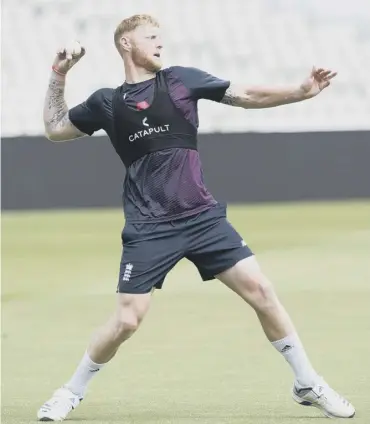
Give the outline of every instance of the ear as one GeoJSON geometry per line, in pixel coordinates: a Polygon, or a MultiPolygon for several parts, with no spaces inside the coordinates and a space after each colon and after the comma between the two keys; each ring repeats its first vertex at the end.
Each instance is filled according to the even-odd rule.
{"type": "Polygon", "coordinates": [[[121,45],[123,50],[126,51],[131,51],[132,47],[131,41],[127,35],[123,35],[120,40],[120,45],[121,45]]]}

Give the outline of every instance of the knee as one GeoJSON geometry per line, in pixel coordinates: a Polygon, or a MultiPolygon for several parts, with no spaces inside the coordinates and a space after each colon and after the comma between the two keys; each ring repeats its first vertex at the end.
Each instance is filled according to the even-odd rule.
{"type": "Polygon", "coordinates": [[[120,311],[114,316],[112,328],[115,340],[124,340],[126,339],[136,332],[140,324],[140,321],[136,314],[131,311],[120,311]]]}
{"type": "Polygon", "coordinates": [[[268,313],[272,309],[276,308],[278,301],[274,289],[272,285],[264,276],[260,276],[251,279],[245,284],[244,299],[259,313],[268,313]]]}
{"type": "Polygon", "coordinates": [[[144,295],[124,294],[119,294],[118,297],[117,309],[111,320],[111,330],[115,338],[119,341],[123,341],[132,335],[137,330],[149,307],[150,301],[150,293],[144,295]]]}

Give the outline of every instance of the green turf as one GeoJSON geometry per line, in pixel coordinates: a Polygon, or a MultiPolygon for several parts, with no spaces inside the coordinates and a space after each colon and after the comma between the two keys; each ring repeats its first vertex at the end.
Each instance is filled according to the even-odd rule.
{"type": "MultiPolygon", "coordinates": [[[[92,383],[86,401],[71,415],[71,421],[87,424],[109,423],[156,424],[179,423],[307,424],[322,416],[318,411],[296,405],[290,399],[292,376],[283,359],[268,345],[251,310],[218,282],[201,283],[193,265],[183,261],[168,276],[164,290],[155,294],[150,312],[138,334],[122,347],[119,355],[92,383]]],[[[95,211],[86,212],[5,213],[2,222],[2,424],[34,423],[37,409],[70,375],[82,355],[91,333],[106,318],[113,307],[120,254],[120,233],[123,223],[121,211],[95,211]]],[[[330,383],[352,400],[357,409],[356,423],[370,424],[370,201],[326,204],[241,206],[229,208],[229,218],[257,254],[265,271],[275,283],[277,289],[292,315],[314,364],[330,383]]]]}

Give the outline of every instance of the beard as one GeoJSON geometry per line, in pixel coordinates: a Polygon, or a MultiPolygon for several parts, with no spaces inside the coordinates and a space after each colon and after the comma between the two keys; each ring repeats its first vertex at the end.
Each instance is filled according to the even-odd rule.
{"type": "Polygon", "coordinates": [[[135,47],[132,50],[132,59],[135,65],[139,66],[145,69],[150,72],[158,72],[162,68],[162,64],[160,59],[148,55],[141,50],[135,47]]]}

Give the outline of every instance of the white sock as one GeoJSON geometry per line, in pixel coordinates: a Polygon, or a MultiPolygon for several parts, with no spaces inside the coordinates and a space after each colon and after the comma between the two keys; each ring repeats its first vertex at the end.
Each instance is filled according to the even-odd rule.
{"type": "Polygon", "coordinates": [[[313,368],[308,358],[301,342],[297,334],[293,334],[277,341],[271,343],[284,357],[294,372],[296,380],[301,387],[313,387],[319,378],[317,373],[313,368]]]}
{"type": "Polygon", "coordinates": [[[83,398],[89,382],[105,364],[97,364],[92,361],[89,356],[86,352],[69,382],[64,385],[75,394],[83,398]]]}

